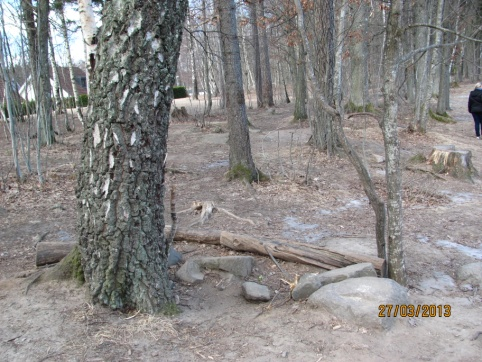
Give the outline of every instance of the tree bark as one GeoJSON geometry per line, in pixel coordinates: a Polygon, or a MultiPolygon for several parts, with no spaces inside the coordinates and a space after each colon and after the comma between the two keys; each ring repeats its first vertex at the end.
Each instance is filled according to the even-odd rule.
{"type": "MultiPolygon", "coordinates": [[[[263,95],[263,104],[269,107],[274,106],[273,91],[272,76],[271,71],[269,51],[269,45],[267,31],[267,24],[263,24],[261,28],[261,55],[263,88],[262,97],[263,95]]],[[[264,0],[259,1],[260,10],[260,14],[263,19],[265,15],[264,8],[264,0]]]]}
{"type": "Polygon", "coordinates": [[[366,107],[369,103],[368,96],[368,54],[367,31],[369,11],[367,2],[363,0],[358,2],[358,6],[354,6],[353,23],[353,28],[349,34],[349,38],[352,42],[350,49],[350,75],[349,103],[351,110],[355,112],[366,111],[366,107]]]}
{"type": "Polygon", "coordinates": [[[403,218],[401,176],[400,161],[400,143],[398,138],[397,123],[398,106],[396,96],[397,87],[396,83],[399,65],[399,45],[403,31],[399,25],[401,13],[401,0],[392,0],[388,16],[383,62],[383,76],[384,82],[382,90],[384,102],[384,111],[380,126],[383,134],[385,151],[387,188],[388,242],[387,248],[388,252],[388,276],[402,285],[407,285],[407,279],[404,260],[404,251],[402,233],[403,218]]]}
{"type": "Polygon", "coordinates": [[[204,96],[205,104],[207,100],[207,102],[204,113],[204,116],[209,116],[212,108],[212,93],[210,83],[209,56],[208,52],[209,46],[209,40],[207,32],[207,19],[206,0],[202,0],[203,24],[203,37],[204,41],[203,48],[203,56],[204,78],[204,96]]]}
{"type": "Polygon", "coordinates": [[[98,59],[91,84],[91,105],[85,126],[77,195],[78,205],[79,242],[85,276],[93,302],[103,304],[115,309],[131,308],[151,313],[159,313],[171,299],[167,268],[168,246],[164,232],[164,179],[169,116],[183,26],[188,4],[188,0],[145,1],[126,0],[105,3],[103,23],[99,36],[98,59]]]}
{"type": "Polygon", "coordinates": [[[49,53],[48,49],[49,29],[49,12],[50,8],[48,0],[39,0],[37,7],[37,35],[38,57],[38,74],[33,75],[39,79],[39,89],[36,101],[38,111],[37,115],[39,124],[42,131],[37,135],[37,139],[40,145],[44,143],[48,145],[55,143],[55,138],[52,121],[52,110],[51,87],[49,73],[49,53]]]}
{"type": "Polygon", "coordinates": [[[257,107],[260,108],[264,107],[263,98],[263,85],[261,67],[261,59],[259,42],[258,19],[257,1],[253,1],[249,3],[250,15],[250,19],[252,30],[252,38],[254,63],[255,84],[255,88],[257,99],[257,107]]]}
{"type": "Polygon", "coordinates": [[[96,51],[98,40],[97,34],[98,30],[96,25],[95,16],[93,10],[92,4],[92,0],[78,0],[79,14],[83,37],[86,50],[86,56],[87,83],[87,90],[90,95],[90,82],[92,78],[92,74],[95,68],[96,56],[96,51]]]}
{"type": "Polygon", "coordinates": [[[84,124],[82,110],[79,104],[79,97],[76,85],[72,59],[71,54],[70,45],[68,39],[67,25],[66,23],[63,4],[62,3],[62,7],[57,11],[57,13],[61,21],[61,30],[65,51],[67,56],[67,60],[70,78],[71,83],[73,92],[74,102],[74,106],[76,110],[77,116],[82,125],[84,124]]]}
{"type": "Polygon", "coordinates": [[[221,44],[225,83],[226,85],[226,105],[228,113],[228,118],[229,136],[228,140],[229,148],[229,160],[231,177],[237,177],[246,179],[250,182],[258,179],[258,173],[251,155],[251,149],[242,77],[241,61],[239,43],[237,32],[236,9],[234,0],[215,0],[214,4],[219,16],[219,22],[221,38],[221,44]]]}

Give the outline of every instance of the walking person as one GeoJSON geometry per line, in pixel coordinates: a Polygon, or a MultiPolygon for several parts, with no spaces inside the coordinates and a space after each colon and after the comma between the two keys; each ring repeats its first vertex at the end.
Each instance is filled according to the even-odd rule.
{"type": "Polygon", "coordinates": [[[482,83],[478,82],[475,86],[474,90],[470,92],[468,103],[468,111],[472,114],[475,124],[475,131],[477,139],[480,139],[481,134],[482,120],[482,83]]]}

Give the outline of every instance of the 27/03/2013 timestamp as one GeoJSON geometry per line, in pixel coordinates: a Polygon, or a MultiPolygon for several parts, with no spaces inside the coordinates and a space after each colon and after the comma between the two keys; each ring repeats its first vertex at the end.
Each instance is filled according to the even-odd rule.
{"type": "Polygon", "coordinates": [[[451,305],[436,305],[434,304],[430,305],[394,304],[380,304],[378,317],[424,317],[451,317],[451,305]]]}

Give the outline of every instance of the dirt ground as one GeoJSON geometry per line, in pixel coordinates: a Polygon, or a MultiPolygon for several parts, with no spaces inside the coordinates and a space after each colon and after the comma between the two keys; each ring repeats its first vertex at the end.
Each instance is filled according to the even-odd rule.
{"type": "MultiPolygon", "coordinates": [[[[182,285],[175,280],[173,267],[174,291],[182,313],[173,317],[153,316],[136,313],[125,315],[89,303],[84,288],[70,282],[51,282],[29,286],[35,266],[35,245],[40,241],[76,241],[76,211],[75,188],[81,136],[79,123],[74,134],[65,133],[59,121],[59,143],[43,150],[42,162],[47,183],[40,187],[34,174],[19,185],[12,176],[10,140],[0,131],[0,300],[0,361],[310,361],[416,361],[479,361],[482,351],[482,298],[474,291],[462,292],[455,282],[455,271],[459,266],[482,259],[481,211],[482,207],[481,181],[477,179],[472,183],[405,168],[424,167],[424,163],[414,165],[410,160],[414,156],[428,156],[434,145],[449,144],[472,152],[474,168],[482,172],[482,142],[475,139],[472,119],[465,108],[472,84],[453,89],[451,114],[457,122],[453,125],[430,121],[427,135],[410,134],[405,130],[408,120],[401,105],[400,133],[404,191],[404,239],[410,298],[414,304],[451,305],[451,317],[400,319],[391,331],[380,331],[353,325],[289,299],[289,287],[280,280],[286,278],[268,257],[254,255],[257,267],[249,279],[268,285],[276,297],[268,304],[247,303],[240,295],[240,281],[226,279],[214,272],[208,273],[204,283],[194,286],[182,285]]],[[[193,201],[211,201],[241,218],[253,220],[255,225],[219,212],[204,224],[192,226],[201,229],[215,229],[273,239],[280,238],[336,247],[341,250],[375,255],[374,215],[353,168],[343,155],[330,158],[323,154],[313,153],[307,145],[310,133],[308,125],[291,122],[292,104],[281,104],[270,110],[249,109],[252,148],[256,165],[272,180],[251,186],[238,182],[227,182],[223,176],[229,164],[225,116],[218,110],[207,120],[207,128],[201,128],[192,121],[175,120],[170,127],[167,186],[177,185],[177,211],[188,210],[193,201]]],[[[374,155],[384,155],[381,133],[374,119],[356,118],[346,122],[346,132],[369,166],[371,173],[383,196],[384,167],[374,155]]],[[[177,241],[175,247],[187,258],[202,255],[230,255],[235,253],[221,247],[177,241]]],[[[316,269],[308,266],[279,261],[291,278],[316,269]]],[[[193,117],[202,113],[203,102],[176,100],[176,107],[185,106],[193,117]]],[[[190,226],[200,218],[192,212],[179,213],[180,226],[190,226]]]]}

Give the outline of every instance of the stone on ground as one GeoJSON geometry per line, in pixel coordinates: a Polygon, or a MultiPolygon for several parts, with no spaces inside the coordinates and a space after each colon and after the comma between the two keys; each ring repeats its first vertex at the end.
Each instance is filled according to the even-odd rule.
{"type": "Polygon", "coordinates": [[[368,277],[376,277],[377,275],[372,263],[359,263],[342,268],[320,273],[311,273],[303,275],[298,282],[297,286],[293,289],[292,296],[293,300],[299,300],[308,298],[313,293],[325,285],[342,281],[343,280],[351,278],[368,277]]]}
{"type": "Polygon", "coordinates": [[[461,289],[464,291],[471,291],[474,287],[479,289],[479,292],[482,288],[482,262],[475,262],[468,264],[464,265],[459,268],[456,273],[457,280],[462,284],[461,289]]]}
{"type": "Polygon", "coordinates": [[[394,305],[405,305],[409,304],[409,300],[406,289],[394,281],[390,279],[370,277],[361,277],[348,279],[337,283],[333,283],[322,287],[308,298],[308,304],[323,309],[338,318],[346,322],[360,326],[381,329],[390,329],[394,324],[397,319],[403,320],[407,318],[397,317],[393,317],[394,310],[389,318],[385,312],[385,317],[379,317],[379,306],[389,304],[394,305]]]}
{"type": "Polygon", "coordinates": [[[272,298],[268,287],[254,282],[245,282],[242,286],[242,293],[245,299],[252,301],[268,301],[272,298]]]}
{"type": "Polygon", "coordinates": [[[177,277],[184,282],[192,284],[200,282],[204,279],[203,269],[210,269],[219,270],[233,274],[240,277],[246,277],[251,274],[254,263],[254,258],[250,256],[229,256],[227,257],[207,257],[194,259],[190,259],[183,264],[176,274],[177,277]]]}

